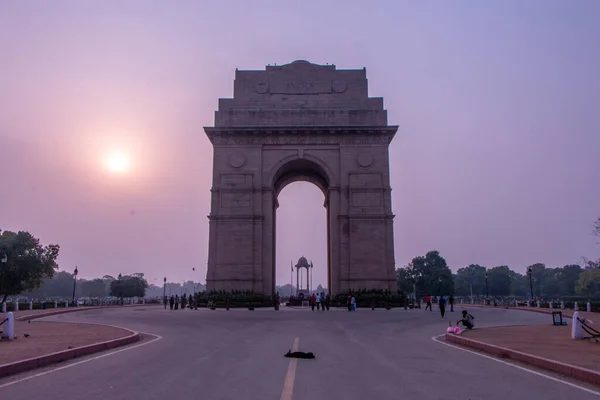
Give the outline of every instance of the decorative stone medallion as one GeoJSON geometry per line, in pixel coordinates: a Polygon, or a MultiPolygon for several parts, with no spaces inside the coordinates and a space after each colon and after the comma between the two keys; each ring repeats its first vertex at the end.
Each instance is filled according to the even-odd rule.
{"type": "Polygon", "coordinates": [[[246,161],[244,156],[238,153],[235,153],[229,156],[229,163],[232,168],[236,168],[237,169],[243,167],[246,161]]]}
{"type": "Polygon", "coordinates": [[[358,165],[364,168],[368,168],[369,167],[373,164],[373,160],[371,156],[367,154],[363,153],[361,153],[357,155],[357,161],[358,165]]]}
{"type": "Polygon", "coordinates": [[[346,91],[347,87],[347,83],[344,81],[338,80],[334,80],[332,83],[332,90],[337,93],[342,93],[346,91]]]}
{"type": "Polygon", "coordinates": [[[255,91],[260,94],[264,94],[268,92],[269,90],[269,82],[257,82],[255,86],[255,91]]]}

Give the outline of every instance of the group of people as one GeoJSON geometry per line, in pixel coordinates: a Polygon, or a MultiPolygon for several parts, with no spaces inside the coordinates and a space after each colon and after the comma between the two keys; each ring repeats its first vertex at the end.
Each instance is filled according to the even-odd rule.
{"type": "Polygon", "coordinates": [[[166,309],[168,304],[171,310],[178,310],[180,306],[184,310],[188,305],[190,309],[197,309],[198,307],[192,295],[187,296],[184,294],[180,297],[177,295],[173,296],[172,294],[170,297],[164,296],[163,300],[164,308],[166,309]]]}
{"type": "MultiPolygon", "coordinates": [[[[438,305],[440,312],[442,318],[444,318],[446,309],[447,302],[450,306],[450,311],[454,313],[454,299],[451,295],[447,301],[444,296],[440,296],[438,300],[438,305]]],[[[474,317],[465,310],[462,310],[462,318],[457,321],[457,325],[462,324],[465,328],[470,329],[474,328],[474,322],[473,324],[474,317]]],[[[425,311],[432,311],[432,299],[430,295],[427,295],[425,298],[426,304],[425,311]]]]}
{"type": "Polygon", "coordinates": [[[321,310],[330,309],[330,305],[331,299],[329,294],[325,295],[325,292],[319,293],[313,293],[309,298],[309,305],[314,312],[316,306],[316,310],[321,310]]]}

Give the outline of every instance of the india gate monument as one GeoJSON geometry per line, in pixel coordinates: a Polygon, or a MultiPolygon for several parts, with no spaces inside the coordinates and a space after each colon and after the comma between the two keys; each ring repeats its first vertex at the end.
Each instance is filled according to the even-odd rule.
{"type": "Polygon", "coordinates": [[[333,295],[359,289],[383,289],[396,290],[393,229],[388,147],[398,128],[388,124],[382,98],[369,98],[366,69],[336,69],[335,65],[318,65],[303,60],[280,66],[266,66],[265,70],[235,70],[234,97],[219,99],[213,127],[203,128],[214,148],[212,195],[209,219],[209,245],[207,279],[207,290],[249,290],[257,293],[272,294],[275,288],[276,254],[276,213],[279,193],[288,184],[298,181],[312,182],[324,193],[327,213],[327,265],[328,289],[333,295]]]}

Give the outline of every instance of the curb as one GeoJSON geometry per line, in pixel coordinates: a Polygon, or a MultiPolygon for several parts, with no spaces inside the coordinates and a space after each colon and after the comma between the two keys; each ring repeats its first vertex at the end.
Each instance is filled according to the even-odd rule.
{"type": "Polygon", "coordinates": [[[140,340],[140,333],[124,328],[119,328],[131,332],[130,335],[120,338],[93,344],[57,352],[37,357],[11,363],[0,365],[0,378],[20,373],[76,358],[86,356],[95,353],[104,351],[136,342],[140,340]]]}
{"type": "Polygon", "coordinates": [[[446,341],[485,352],[495,356],[521,362],[550,371],[555,372],[577,379],[598,385],[600,385],[600,372],[595,371],[565,363],[506,348],[459,336],[452,334],[446,333],[445,338],[446,341]]]}

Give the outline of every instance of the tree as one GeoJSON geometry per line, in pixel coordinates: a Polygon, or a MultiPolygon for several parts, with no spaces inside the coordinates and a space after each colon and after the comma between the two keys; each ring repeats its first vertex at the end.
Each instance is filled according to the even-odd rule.
{"type": "Polygon", "coordinates": [[[503,266],[499,266],[492,268],[488,271],[488,283],[489,295],[494,296],[505,296],[509,295],[511,287],[511,279],[509,266],[503,266]]]}
{"type": "Polygon", "coordinates": [[[445,259],[440,255],[438,251],[429,251],[426,255],[413,258],[408,267],[416,281],[417,291],[417,296],[421,297],[425,295],[433,295],[446,296],[454,294],[454,284],[452,272],[446,263],[445,259]]]}
{"type": "Polygon", "coordinates": [[[576,290],[577,294],[584,296],[595,297],[600,297],[600,271],[599,267],[594,269],[588,270],[583,271],[580,275],[577,283],[576,290]]]}
{"type": "Polygon", "coordinates": [[[561,270],[558,275],[559,285],[559,295],[566,296],[572,296],[576,294],[576,285],[579,279],[580,274],[583,272],[583,268],[579,265],[565,265],[561,270]]]}
{"type": "Polygon", "coordinates": [[[414,281],[413,272],[409,266],[406,266],[401,268],[396,269],[397,285],[397,290],[402,293],[408,294],[413,293],[414,287],[414,281]]]}
{"type": "Polygon", "coordinates": [[[561,289],[560,286],[560,276],[563,268],[545,268],[544,280],[543,291],[539,293],[542,293],[547,296],[553,297],[560,296],[561,289]]]}
{"type": "MultiPolygon", "coordinates": [[[[544,285],[546,273],[546,268],[545,264],[541,263],[537,263],[528,267],[528,271],[531,267],[532,272],[533,294],[537,297],[542,297],[544,294],[544,285]]],[[[527,278],[529,281],[529,276],[527,278]]],[[[530,290],[527,291],[530,292],[530,290]]]]}
{"type": "Polygon", "coordinates": [[[48,278],[43,281],[39,288],[22,294],[30,297],[69,297],[72,295],[73,283],[73,275],[65,271],[55,272],[52,278],[48,278]]]}
{"type": "Polygon", "coordinates": [[[147,282],[144,278],[139,276],[139,273],[131,276],[121,276],[117,279],[111,282],[110,291],[110,296],[122,298],[141,297],[145,297],[145,292],[148,286],[147,282]]]}
{"type": "Polygon", "coordinates": [[[477,264],[472,264],[468,266],[459,269],[456,274],[455,288],[457,295],[464,296],[471,296],[471,288],[474,295],[485,295],[485,278],[486,268],[477,264]]]}
{"type": "Polygon", "coordinates": [[[595,221],[593,230],[593,234],[599,238],[600,238],[600,217],[595,221]]]}
{"type": "Polygon", "coordinates": [[[95,279],[91,280],[82,280],[78,283],[77,288],[77,297],[106,297],[108,294],[105,283],[102,279],[95,279]]]}
{"type": "Polygon", "coordinates": [[[1,302],[5,302],[7,296],[19,294],[25,291],[29,291],[38,288],[46,278],[51,278],[58,267],[56,260],[60,249],[58,245],[52,245],[42,246],[37,238],[33,237],[29,232],[21,231],[17,233],[6,231],[2,231],[0,237],[0,257],[6,255],[7,261],[4,265],[0,265],[0,290],[1,302]]]}
{"type": "Polygon", "coordinates": [[[511,270],[510,273],[511,284],[510,289],[510,294],[513,296],[525,297],[529,290],[529,282],[527,276],[511,270]]]}

